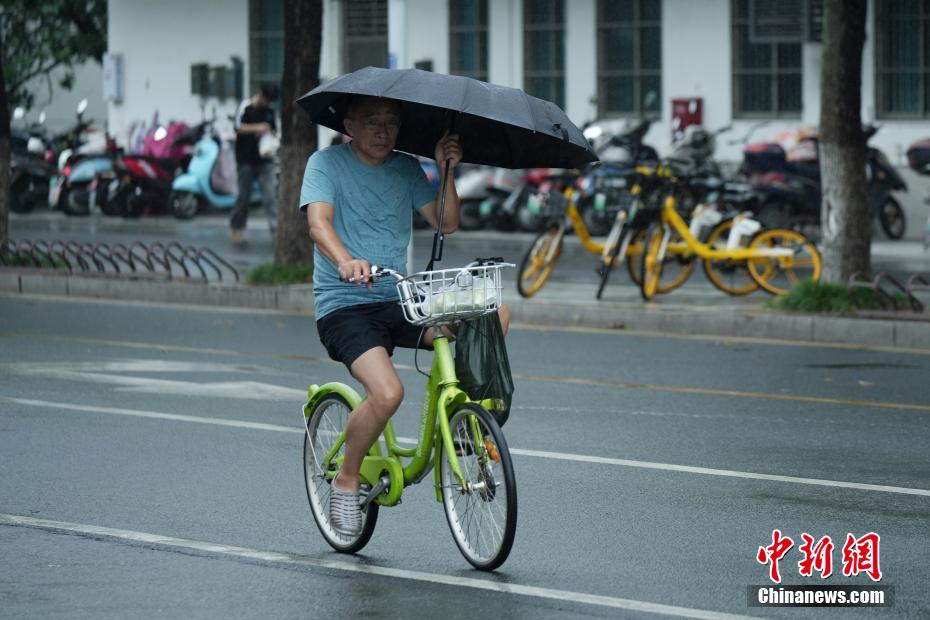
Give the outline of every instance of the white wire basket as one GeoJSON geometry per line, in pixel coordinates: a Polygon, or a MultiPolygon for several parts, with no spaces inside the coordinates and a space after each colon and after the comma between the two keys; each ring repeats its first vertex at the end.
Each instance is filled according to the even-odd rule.
{"type": "Polygon", "coordinates": [[[426,326],[464,321],[494,312],[500,307],[502,294],[501,269],[515,265],[506,263],[471,265],[459,268],[419,272],[398,281],[396,285],[405,317],[412,324],[426,326]]]}

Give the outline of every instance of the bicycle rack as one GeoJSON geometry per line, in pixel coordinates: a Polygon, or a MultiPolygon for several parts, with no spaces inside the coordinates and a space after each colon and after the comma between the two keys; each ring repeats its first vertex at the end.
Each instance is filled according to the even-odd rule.
{"type": "MultiPolygon", "coordinates": [[[[923,275],[915,275],[910,277],[905,286],[887,272],[880,272],[870,281],[862,272],[851,275],[847,284],[847,289],[851,292],[856,289],[867,289],[874,292],[883,310],[895,312],[905,310],[909,310],[915,313],[924,313],[925,305],[914,294],[930,292],[930,284],[923,275]],[[895,297],[893,293],[902,293],[907,303],[899,303],[899,299],[895,297]]],[[[865,311],[858,303],[857,298],[853,295],[852,300],[858,311],[865,311]]]]}
{"type": "Polygon", "coordinates": [[[160,277],[170,280],[192,280],[205,282],[231,280],[238,283],[241,279],[236,268],[209,248],[180,245],[176,240],[165,244],[158,242],[147,244],[141,241],[135,241],[127,245],[120,243],[109,244],[102,242],[93,243],[55,240],[8,240],[0,249],[0,267],[23,267],[53,270],[65,270],[69,273],[104,275],[117,277],[138,275],[160,277]]]}

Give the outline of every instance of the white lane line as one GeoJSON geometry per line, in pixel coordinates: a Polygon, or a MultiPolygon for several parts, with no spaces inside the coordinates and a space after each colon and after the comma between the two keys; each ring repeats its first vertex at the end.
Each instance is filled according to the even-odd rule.
{"type": "Polygon", "coordinates": [[[0,397],[0,401],[6,401],[29,406],[60,409],[74,411],[119,415],[155,419],[204,424],[278,432],[287,432],[304,433],[303,429],[270,424],[215,418],[164,413],[130,409],[81,405],[7,397],[0,397]]]}
{"type": "Polygon", "coordinates": [[[488,591],[504,594],[538,598],[647,613],[713,620],[744,618],[749,617],[724,613],[621,598],[465,577],[447,575],[320,558],[294,553],[282,553],[134,531],[0,513],[0,525],[25,527],[82,536],[140,543],[166,549],[180,549],[282,565],[301,566],[357,573],[488,591]]]}
{"type": "MultiPolygon", "coordinates": [[[[829,487],[930,497],[930,490],[914,488],[788,476],[633,460],[515,448],[509,449],[513,455],[592,464],[618,466],[715,476],[829,487]]],[[[28,406],[76,411],[119,415],[250,429],[277,432],[304,433],[304,428],[217,418],[163,413],[139,410],[64,403],[0,396],[0,400],[28,406]]],[[[398,436],[398,441],[409,444],[416,444],[416,439],[398,436]]]]}

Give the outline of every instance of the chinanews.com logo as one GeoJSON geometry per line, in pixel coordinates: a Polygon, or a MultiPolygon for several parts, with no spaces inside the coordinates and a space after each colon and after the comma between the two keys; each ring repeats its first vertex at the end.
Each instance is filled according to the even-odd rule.
{"type": "Polygon", "coordinates": [[[820,584],[835,574],[847,577],[866,576],[875,584],[882,580],[880,556],[880,535],[872,531],[860,536],[848,533],[840,549],[829,535],[817,539],[805,532],[800,535],[801,544],[795,546],[795,540],[776,529],[772,532],[770,544],[757,548],[756,561],[767,568],[767,576],[773,585],[748,586],[748,603],[752,606],[891,606],[893,602],[893,586],[867,584],[863,585],[781,585],[782,573],[794,558],[799,558],[796,564],[799,576],[809,578],[819,577],[820,584]],[[834,550],[839,550],[840,564],[834,568],[834,550]]]}

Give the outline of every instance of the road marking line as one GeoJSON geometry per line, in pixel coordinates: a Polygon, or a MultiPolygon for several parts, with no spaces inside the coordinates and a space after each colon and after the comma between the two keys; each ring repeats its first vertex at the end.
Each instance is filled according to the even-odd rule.
{"type": "MultiPolygon", "coordinates": [[[[514,448],[509,449],[513,455],[592,464],[620,466],[685,473],[809,485],[930,497],[930,490],[914,488],[767,474],[634,460],[514,448]]],[[[29,406],[157,419],[277,432],[304,433],[304,429],[279,425],[206,417],[181,415],[129,409],[73,404],[0,396],[0,400],[29,406]]],[[[416,445],[415,438],[397,437],[400,442],[416,445]]]]}
{"type": "Polygon", "coordinates": [[[842,399],[739,390],[662,385],[645,383],[636,383],[605,379],[593,379],[514,373],[513,378],[532,381],[553,382],[622,389],[639,389],[662,392],[745,398],[853,406],[860,407],[930,412],[930,405],[842,399]]]}
{"type": "MultiPolygon", "coordinates": [[[[709,396],[720,396],[734,398],[749,398],[850,406],[857,407],[930,412],[930,405],[830,398],[763,392],[626,382],[608,379],[592,379],[518,373],[514,373],[513,378],[523,380],[603,387],[618,389],[640,389],[660,392],[694,394],[709,396]]],[[[0,337],[16,337],[95,344],[108,346],[215,355],[259,357],[342,365],[328,358],[306,355],[295,355],[215,349],[200,349],[191,347],[106,340],[74,337],[37,335],[11,332],[0,332],[0,337]]],[[[396,369],[410,371],[415,370],[414,366],[395,363],[396,369]]]]}
{"type": "Polygon", "coordinates": [[[648,613],[714,620],[745,618],[749,616],[744,616],[636,600],[495,581],[469,577],[456,576],[319,558],[295,553],[283,553],[174,537],[143,532],[0,513],[0,525],[23,527],[87,537],[139,543],[162,549],[180,549],[267,563],[325,569],[474,589],[506,594],[648,613]]]}
{"type": "Polygon", "coordinates": [[[652,337],[667,339],[707,341],[740,344],[755,344],[794,347],[868,351],[922,355],[930,355],[930,349],[926,348],[904,347],[884,345],[873,345],[822,341],[807,341],[747,336],[671,333],[662,331],[621,329],[606,327],[568,326],[557,326],[541,325],[519,322],[512,322],[509,328],[529,331],[546,332],[558,332],[621,336],[652,337]]]}

